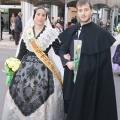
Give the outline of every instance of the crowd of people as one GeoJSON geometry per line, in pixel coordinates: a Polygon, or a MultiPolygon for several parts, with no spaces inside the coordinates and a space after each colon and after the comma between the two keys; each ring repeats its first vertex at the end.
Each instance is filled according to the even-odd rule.
{"type": "Polygon", "coordinates": [[[15,18],[15,14],[13,12],[11,17],[10,20],[10,27],[12,38],[9,39],[13,39],[15,41],[15,45],[18,45],[20,38],[20,36],[22,32],[22,19],[21,21],[22,15],[20,11],[16,17],[15,18]]]}
{"type": "Polygon", "coordinates": [[[47,15],[47,12],[44,7],[40,6],[34,9],[32,17],[34,19],[30,19],[23,30],[22,31],[21,25],[21,16],[20,12],[15,19],[15,26],[14,30],[16,37],[21,40],[16,42],[17,45],[19,42],[18,48],[16,54],[16,58],[21,61],[21,66],[14,75],[8,91],[6,95],[5,101],[2,114],[2,120],[118,120],[116,98],[113,76],[111,60],[111,55],[110,48],[116,40],[110,33],[103,29],[92,21],[93,10],[93,6],[89,0],[78,0],[76,5],[77,11],[77,15],[80,21],[76,21],[76,17],[71,20],[67,25],[67,29],[63,30],[63,26],[64,24],[63,19],[58,18],[57,21],[54,21],[54,16],[50,22],[47,15]],[[54,53],[60,57],[62,64],[64,68],[64,76],[62,77],[58,68],[54,61],[56,59],[50,56],[49,52],[54,53]],[[15,28],[17,23],[19,23],[18,26],[19,30],[15,28]],[[21,31],[23,32],[20,38],[21,31]],[[54,52],[50,50],[53,48],[54,52]],[[72,22],[75,25],[71,25],[72,22]]]}
{"type": "MultiPolygon", "coordinates": [[[[10,18],[10,29],[12,37],[11,35],[10,39],[13,39],[15,41],[15,45],[18,45],[20,38],[20,36],[22,32],[22,23],[21,19],[22,15],[20,11],[16,17],[14,13],[13,12],[10,18]]],[[[3,40],[2,36],[3,32],[3,29],[5,25],[2,15],[1,17],[1,40],[3,40]]]]}

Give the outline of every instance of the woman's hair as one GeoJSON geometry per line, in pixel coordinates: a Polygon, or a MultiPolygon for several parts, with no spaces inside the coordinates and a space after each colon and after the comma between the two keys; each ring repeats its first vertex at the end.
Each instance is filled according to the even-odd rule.
{"type": "Polygon", "coordinates": [[[81,6],[87,3],[89,4],[91,10],[93,8],[92,3],[91,4],[90,0],[78,0],[77,5],[76,3],[76,8],[79,6],[81,6]]]}
{"type": "Polygon", "coordinates": [[[38,6],[38,7],[34,9],[33,18],[34,20],[35,15],[37,11],[37,10],[41,9],[45,11],[46,13],[46,20],[47,18],[47,12],[43,6],[38,6]]]}

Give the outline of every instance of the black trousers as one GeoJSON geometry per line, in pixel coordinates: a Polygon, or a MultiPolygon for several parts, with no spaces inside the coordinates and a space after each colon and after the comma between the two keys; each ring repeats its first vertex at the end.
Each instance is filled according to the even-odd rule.
{"type": "Polygon", "coordinates": [[[15,44],[18,45],[20,37],[20,32],[15,32],[15,44]]]}
{"type": "Polygon", "coordinates": [[[15,39],[15,34],[14,30],[11,30],[11,34],[12,34],[14,41],[15,39]]]}

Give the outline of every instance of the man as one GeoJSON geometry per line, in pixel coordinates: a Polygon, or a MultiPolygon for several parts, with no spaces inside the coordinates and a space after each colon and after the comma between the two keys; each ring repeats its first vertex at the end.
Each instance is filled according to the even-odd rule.
{"type": "Polygon", "coordinates": [[[1,15],[1,40],[3,40],[2,36],[4,25],[3,17],[1,15]]]}
{"type": "Polygon", "coordinates": [[[19,12],[17,17],[15,19],[15,30],[14,28],[15,36],[15,44],[18,45],[20,37],[20,35],[22,31],[22,23],[21,19],[22,15],[21,12],[19,12]]]}
{"type": "Polygon", "coordinates": [[[91,19],[93,12],[92,6],[89,0],[78,0],[77,4],[76,5],[77,9],[77,13],[80,23],[78,23],[65,30],[64,32],[59,35],[59,39],[60,39],[62,43],[60,47],[59,54],[61,58],[62,63],[65,69],[64,75],[64,79],[63,90],[64,95],[65,111],[67,114],[66,120],[118,120],[117,115],[116,100],[114,83],[113,78],[113,76],[111,64],[111,57],[110,48],[115,41],[115,40],[107,31],[103,29],[99,26],[91,21],[91,19]],[[77,40],[78,44],[74,47],[76,43],[77,40]]]}
{"type": "Polygon", "coordinates": [[[51,20],[52,25],[56,26],[55,25],[55,21],[53,16],[51,20]]]}
{"type": "Polygon", "coordinates": [[[72,18],[71,23],[76,24],[77,22],[77,17],[76,16],[72,18]]]}

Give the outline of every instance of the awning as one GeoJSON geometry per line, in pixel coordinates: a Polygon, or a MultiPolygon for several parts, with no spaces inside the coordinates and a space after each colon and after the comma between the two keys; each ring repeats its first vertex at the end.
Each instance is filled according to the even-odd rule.
{"type": "MultiPolygon", "coordinates": [[[[27,2],[28,2],[37,6],[37,5],[44,4],[48,4],[60,6],[58,5],[64,5],[65,1],[66,0],[22,0],[27,2]]],[[[92,5],[102,4],[100,5],[105,5],[111,7],[112,7],[116,6],[120,8],[120,0],[92,0],[90,1],[94,4],[92,5]]],[[[19,4],[20,6],[20,2],[21,0],[2,0],[1,3],[3,5],[18,5],[19,4]]],[[[67,6],[70,7],[75,7],[76,6],[76,2],[79,0],[67,0],[68,4],[67,6]]]]}
{"type": "MultiPolygon", "coordinates": [[[[36,6],[39,5],[45,4],[58,5],[58,6],[62,4],[64,4],[64,0],[23,0],[21,1],[25,1],[32,4],[36,6]]],[[[22,0],[2,0],[1,3],[3,5],[18,5],[19,4],[20,6],[20,1],[22,0]]]]}
{"type": "Polygon", "coordinates": [[[32,0],[30,3],[34,4],[36,6],[44,4],[53,5],[58,5],[56,6],[63,5],[64,4],[64,0],[32,0]]]}
{"type": "Polygon", "coordinates": [[[1,5],[20,5],[20,0],[1,0],[1,5]]]}

